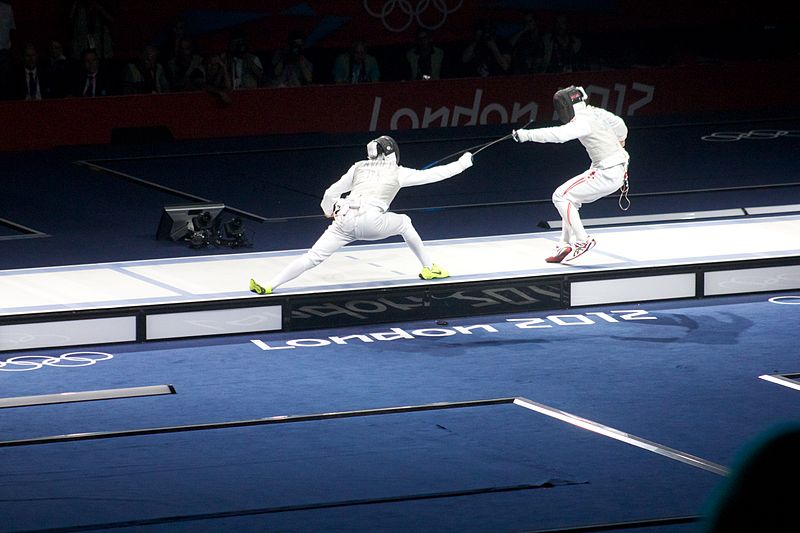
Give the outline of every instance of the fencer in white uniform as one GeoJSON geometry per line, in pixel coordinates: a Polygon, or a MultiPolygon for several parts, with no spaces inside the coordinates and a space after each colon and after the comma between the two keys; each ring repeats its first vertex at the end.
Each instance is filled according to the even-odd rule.
{"type": "Polygon", "coordinates": [[[250,290],[258,294],[271,294],[273,290],[323,262],[343,246],[357,240],[376,241],[400,234],[423,267],[418,277],[426,280],[449,277],[449,273],[431,261],[421,239],[408,216],[389,211],[390,205],[401,188],[438,182],[456,175],[473,165],[471,152],[466,152],[455,162],[422,170],[418,170],[400,166],[398,146],[395,140],[388,136],[382,136],[367,144],[368,159],[357,162],[337,181],[325,191],[321,204],[323,213],[333,221],[311,249],[288,265],[264,286],[250,279],[250,290]]]}
{"type": "Polygon", "coordinates": [[[622,188],[627,192],[627,172],[629,155],[624,148],[628,130],[623,120],[616,115],[601,108],[587,105],[587,95],[582,87],[571,86],[554,93],[554,105],[562,125],[535,129],[521,129],[513,132],[513,139],[518,142],[561,143],[576,139],[585,147],[591,160],[590,168],[565,182],[555,190],[552,199],[562,219],[562,233],[560,241],[552,255],[545,259],[551,263],[574,260],[594,247],[596,242],[585,230],[578,212],[582,205],[606,196],[622,188]]]}

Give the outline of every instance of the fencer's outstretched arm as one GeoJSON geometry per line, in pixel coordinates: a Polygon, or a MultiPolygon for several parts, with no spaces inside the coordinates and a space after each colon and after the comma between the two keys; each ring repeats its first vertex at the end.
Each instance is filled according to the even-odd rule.
{"type": "Polygon", "coordinates": [[[542,143],[563,143],[587,135],[591,132],[591,125],[584,117],[576,116],[573,120],[565,124],[558,126],[533,129],[520,129],[513,132],[514,139],[518,142],[526,142],[530,141],[542,143]]]}
{"type": "Polygon", "coordinates": [[[460,173],[473,165],[471,152],[465,152],[457,161],[445,165],[441,165],[423,170],[418,170],[405,167],[399,167],[399,182],[401,187],[408,187],[438,182],[447,179],[460,173]]]}
{"type": "Polygon", "coordinates": [[[336,201],[339,200],[342,194],[351,190],[354,174],[355,165],[352,165],[345,174],[325,191],[322,201],[320,205],[326,217],[332,217],[336,201]]]}

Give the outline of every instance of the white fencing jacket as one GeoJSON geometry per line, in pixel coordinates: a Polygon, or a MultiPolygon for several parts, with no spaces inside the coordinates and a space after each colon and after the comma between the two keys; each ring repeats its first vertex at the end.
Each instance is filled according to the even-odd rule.
{"type": "Polygon", "coordinates": [[[576,115],[569,123],[559,126],[526,130],[522,129],[517,131],[520,141],[530,141],[542,143],[561,143],[575,139],[579,140],[586,149],[591,161],[592,167],[601,168],[607,168],[625,163],[629,160],[629,155],[621,145],[627,137],[628,131],[627,127],[622,119],[616,115],[603,109],[592,106],[587,106],[583,101],[574,105],[576,115]]]}
{"type": "Polygon", "coordinates": [[[471,154],[466,154],[455,162],[422,170],[413,169],[397,165],[394,153],[387,157],[381,156],[376,159],[360,161],[351,166],[345,174],[325,191],[321,204],[322,211],[329,217],[333,215],[337,202],[344,193],[350,191],[347,201],[352,205],[372,205],[386,212],[400,188],[420,185],[438,182],[458,174],[472,165],[471,154]]]}

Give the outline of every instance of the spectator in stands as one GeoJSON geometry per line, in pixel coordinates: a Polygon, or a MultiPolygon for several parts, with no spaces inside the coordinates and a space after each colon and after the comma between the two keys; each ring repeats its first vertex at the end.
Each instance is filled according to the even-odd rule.
{"type": "Polygon", "coordinates": [[[155,46],[147,45],[142,51],[140,58],[136,61],[128,64],[125,70],[123,81],[123,92],[126,94],[152,94],[169,92],[169,83],[167,79],[165,70],[158,60],[158,50],[155,46]]]}
{"type": "Polygon", "coordinates": [[[113,76],[108,74],[96,51],[92,49],[88,49],[83,52],[81,59],[81,66],[75,79],[71,85],[71,89],[70,93],[74,96],[83,97],[96,97],[117,94],[116,86],[113,76]]]}
{"type": "Polygon", "coordinates": [[[417,30],[415,38],[415,46],[407,51],[406,58],[409,69],[410,79],[416,80],[441,79],[441,70],[444,54],[442,49],[433,45],[430,33],[424,27],[417,30]]]}
{"type": "Polygon", "coordinates": [[[15,68],[14,76],[15,94],[18,99],[27,100],[41,100],[45,93],[45,83],[43,79],[42,70],[38,68],[38,54],[34,45],[29,43],[25,46],[22,59],[22,64],[15,68]]]}
{"type": "Polygon", "coordinates": [[[196,54],[193,40],[187,36],[180,39],[176,55],[167,62],[167,75],[171,90],[176,91],[193,91],[202,90],[205,84],[205,75],[202,55],[196,54]]]}
{"type": "Polygon", "coordinates": [[[224,58],[231,81],[233,90],[244,89],[252,89],[262,86],[264,75],[264,69],[258,56],[249,51],[249,44],[245,33],[240,29],[236,29],[230,32],[229,39],[229,46],[224,58]]]}
{"type": "Polygon", "coordinates": [[[289,34],[286,47],[275,52],[272,59],[273,70],[275,78],[274,85],[278,87],[289,87],[307,85],[312,83],[313,75],[313,65],[304,54],[305,37],[302,31],[298,30],[294,30],[289,34]]]}
{"type": "Polygon", "coordinates": [[[47,60],[41,65],[46,83],[44,98],[61,98],[68,95],[68,86],[70,70],[70,64],[65,56],[63,46],[60,41],[54,39],[49,42],[47,60]]]}
{"type": "Polygon", "coordinates": [[[540,31],[537,19],[533,13],[526,13],[521,29],[510,38],[511,50],[511,65],[510,72],[514,74],[529,74],[546,72],[550,58],[548,54],[549,50],[540,31]]]}
{"type": "Polygon", "coordinates": [[[173,22],[168,31],[168,34],[164,42],[159,49],[160,58],[167,64],[174,59],[180,54],[180,49],[182,45],[182,40],[189,37],[186,27],[186,20],[182,17],[177,17],[173,22]]]}
{"type": "Polygon", "coordinates": [[[794,507],[796,503],[796,492],[789,487],[800,472],[796,458],[800,443],[800,426],[795,422],[788,422],[773,428],[758,436],[738,453],[731,472],[708,505],[704,522],[697,531],[701,533],[722,533],[744,531],[773,532],[791,532],[797,530],[797,519],[794,507]],[[789,480],[790,485],[782,485],[789,480]]]}
{"type": "Polygon", "coordinates": [[[218,98],[222,104],[228,105],[232,103],[230,93],[232,89],[232,85],[230,75],[227,69],[227,65],[222,55],[218,54],[211,54],[206,57],[204,64],[205,76],[205,82],[204,89],[210,94],[218,98]]]}
{"type": "Polygon", "coordinates": [[[494,25],[488,21],[479,25],[476,29],[472,40],[462,52],[462,61],[465,76],[472,76],[485,77],[504,74],[509,70],[510,62],[510,55],[505,49],[504,43],[497,38],[494,25]]]}
{"type": "Polygon", "coordinates": [[[113,18],[109,10],[98,0],[74,0],[71,5],[69,13],[69,19],[72,57],[78,60],[86,49],[93,49],[100,60],[107,60],[113,57],[113,46],[110,28],[113,18]]]}
{"type": "Polygon", "coordinates": [[[368,53],[366,43],[363,41],[359,40],[354,42],[349,51],[341,54],[337,57],[335,61],[333,74],[335,83],[343,84],[348,83],[355,84],[369,82],[376,82],[380,80],[380,70],[376,58],[368,53]]]}
{"type": "Polygon", "coordinates": [[[554,31],[545,38],[549,50],[550,62],[548,68],[548,72],[571,72],[582,69],[580,57],[582,42],[580,38],[571,31],[566,15],[561,14],[556,17],[554,31]]]}
{"type": "Polygon", "coordinates": [[[12,6],[5,2],[0,2],[0,99],[5,99],[10,97],[12,92],[11,77],[11,50],[12,42],[10,33],[16,29],[12,6]]]}

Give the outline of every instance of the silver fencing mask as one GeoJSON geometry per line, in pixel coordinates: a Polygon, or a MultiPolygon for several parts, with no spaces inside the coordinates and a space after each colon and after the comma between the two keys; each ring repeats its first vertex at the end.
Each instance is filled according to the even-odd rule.
{"type": "Polygon", "coordinates": [[[571,86],[555,92],[553,99],[554,103],[554,107],[560,121],[565,124],[571,121],[575,117],[574,103],[583,102],[588,98],[582,87],[571,86]]]}
{"type": "Polygon", "coordinates": [[[369,159],[375,159],[380,155],[386,156],[390,154],[395,154],[395,160],[399,165],[399,148],[396,142],[392,137],[386,136],[382,136],[367,143],[367,152],[369,159]]]}

